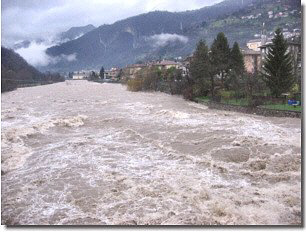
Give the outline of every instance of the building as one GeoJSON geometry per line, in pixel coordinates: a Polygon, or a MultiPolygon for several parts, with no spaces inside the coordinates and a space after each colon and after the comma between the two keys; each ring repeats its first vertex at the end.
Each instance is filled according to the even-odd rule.
{"type": "Polygon", "coordinates": [[[160,69],[168,69],[173,67],[178,69],[181,64],[177,62],[168,60],[164,60],[160,61],[154,62],[148,65],[152,66],[157,67],[160,69]]]}
{"type": "Polygon", "coordinates": [[[145,68],[153,68],[151,67],[157,68],[160,70],[165,70],[171,68],[173,68],[181,70],[182,74],[183,77],[188,75],[189,73],[189,64],[191,57],[188,57],[188,61],[187,59],[181,62],[177,62],[168,60],[156,61],[147,62],[146,64],[135,64],[126,66],[122,71],[123,73],[123,79],[132,79],[136,77],[136,73],[141,70],[145,68]]]}
{"type": "Polygon", "coordinates": [[[260,39],[256,39],[250,40],[247,44],[248,49],[255,51],[260,51],[260,46],[264,45],[262,44],[270,43],[272,42],[272,38],[267,38],[264,34],[263,36],[262,34],[260,39]]]}
{"type": "Polygon", "coordinates": [[[246,49],[242,51],[244,62],[245,68],[247,72],[253,74],[258,72],[261,68],[261,64],[262,58],[261,60],[261,55],[260,51],[255,51],[250,49],[246,49]]]}
{"type": "Polygon", "coordinates": [[[188,66],[184,65],[185,64],[180,64],[178,68],[177,69],[181,70],[182,77],[186,77],[185,76],[189,75],[189,70],[188,66]]]}
{"type": "Polygon", "coordinates": [[[293,30],[293,36],[297,36],[296,37],[301,35],[301,29],[296,28],[294,29],[293,30]]]}
{"type": "MultiPolygon", "coordinates": [[[[293,58],[294,72],[297,73],[301,73],[301,43],[287,41],[288,47],[288,52],[290,52],[293,58]]],[[[260,45],[261,61],[262,63],[269,51],[270,46],[271,48],[272,43],[268,43],[261,46],[260,45]]]]}
{"type": "Polygon", "coordinates": [[[129,78],[132,79],[136,77],[135,74],[140,70],[148,66],[145,64],[134,64],[132,65],[128,65],[126,68],[125,67],[123,71],[124,75],[125,78],[129,78]]]}
{"type": "Polygon", "coordinates": [[[72,79],[75,80],[80,80],[87,79],[87,78],[89,75],[89,73],[84,71],[79,71],[81,72],[74,72],[72,76],[72,79]]]}
{"type": "Polygon", "coordinates": [[[248,49],[256,51],[260,51],[259,47],[261,46],[262,42],[262,40],[260,39],[252,39],[254,40],[249,40],[251,41],[247,42],[247,45],[248,49]]]}
{"type": "MultiPolygon", "coordinates": [[[[246,71],[249,73],[256,73],[256,72],[261,70],[261,67],[264,60],[272,44],[272,39],[267,37],[265,28],[265,24],[263,24],[263,28],[261,34],[261,39],[250,40],[247,44],[248,49],[246,49],[242,52],[244,60],[246,71]]],[[[301,71],[301,43],[290,41],[287,40],[288,44],[288,52],[292,53],[294,64],[294,69],[295,73],[300,73],[301,71]]],[[[282,34],[286,35],[286,33],[291,33],[287,31],[282,34]]]]}
{"type": "Polygon", "coordinates": [[[118,68],[112,68],[109,70],[105,70],[104,75],[104,79],[114,80],[118,80],[117,79],[120,72],[120,69],[118,68]]]}

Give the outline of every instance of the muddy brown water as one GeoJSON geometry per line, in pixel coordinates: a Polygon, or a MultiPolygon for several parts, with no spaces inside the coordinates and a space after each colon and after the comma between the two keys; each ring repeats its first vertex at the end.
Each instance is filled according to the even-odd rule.
{"type": "Polygon", "coordinates": [[[114,225],[136,224],[215,225],[252,225],[301,224],[301,120],[294,118],[274,118],[208,109],[203,105],[186,101],[178,96],[172,96],[162,93],[127,92],[125,87],[118,84],[102,84],[83,81],[67,81],[64,83],[19,89],[15,91],[2,94],[1,179],[2,185],[2,224],[13,225],[51,224],[114,225]]]}

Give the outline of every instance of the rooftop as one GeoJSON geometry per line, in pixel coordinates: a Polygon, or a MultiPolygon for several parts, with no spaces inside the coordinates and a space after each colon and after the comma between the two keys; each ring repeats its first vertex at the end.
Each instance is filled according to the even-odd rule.
{"type": "Polygon", "coordinates": [[[158,61],[153,64],[154,65],[177,65],[178,63],[173,61],[167,60],[161,60],[163,61],[158,61]]]}
{"type": "Polygon", "coordinates": [[[261,39],[253,39],[249,41],[246,43],[250,43],[261,42],[261,39]]]}
{"type": "MultiPolygon", "coordinates": [[[[289,45],[292,45],[301,46],[301,43],[294,42],[290,41],[287,41],[288,46],[289,45]]],[[[272,42],[268,42],[270,43],[266,43],[265,45],[262,45],[258,48],[262,48],[269,47],[272,45],[272,42]]]]}
{"type": "Polygon", "coordinates": [[[250,49],[244,49],[243,51],[242,49],[242,54],[245,55],[260,55],[260,52],[259,51],[255,51],[250,49]]]}
{"type": "Polygon", "coordinates": [[[129,65],[126,67],[131,68],[144,67],[148,66],[145,64],[131,64],[133,65],[129,65]]]}

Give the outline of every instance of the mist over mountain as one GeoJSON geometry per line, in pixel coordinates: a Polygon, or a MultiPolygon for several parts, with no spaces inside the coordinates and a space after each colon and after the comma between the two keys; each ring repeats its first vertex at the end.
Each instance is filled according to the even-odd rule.
{"type": "Polygon", "coordinates": [[[64,81],[64,77],[57,73],[49,73],[51,72],[42,73],[35,68],[31,65],[22,57],[11,49],[6,48],[1,45],[1,92],[13,90],[21,86],[31,84],[31,85],[44,84],[48,84],[56,82],[64,81]]]}
{"type": "Polygon", "coordinates": [[[27,63],[20,55],[16,53],[12,50],[1,46],[1,74],[2,92],[14,89],[21,80],[22,83],[26,83],[28,82],[41,80],[42,77],[43,79],[43,74],[41,73],[35,68],[27,63]]]}
{"type": "Polygon", "coordinates": [[[277,26],[286,27],[300,27],[301,23],[299,11],[300,11],[300,1],[296,0],[291,1],[287,0],[281,0],[277,3],[272,0],[227,0],[212,6],[206,7],[196,10],[181,12],[177,12],[155,11],[121,20],[111,25],[103,25],[85,34],[79,38],[48,48],[46,52],[48,56],[54,58],[72,56],[76,59],[66,59],[59,62],[52,62],[47,66],[41,67],[42,70],[63,71],[69,71],[85,69],[99,69],[102,65],[107,68],[115,66],[120,67],[140,61],[163,58],[174,58],[179,56],[183,57],[192,53],[199,39],[205,39],[209,45],[218,32],[222,31],[227,34],[230,44],[237,40],[242,46],[248,40],[253,38],[255,33],[260,33],[263,22],[265,22],[268,30],[274,30],[277,26]],[[287,10],[297,9],[295,14],[290,14],[286,19],[268,18],[267,11],[273,9],[275,12],[284,10],[285,5],[287,10]],[[254,15],[254,18],[244,20],[244,16],[254,15]]]}
{"type": "Polygon", "coordinates": [[[35,43],[36,44],[61,44],[80,37],[83,35],[96,28],[91,24],[89,24],[89,25],[77,27],[73,27],[69,29],[54,36],[54,38],[50,38],[47,40],[42,38],[33,40],[28,40],[20,41],[14,44],[12,47],[13,50],[16,50],[24,48],[28,48],[31,44],[35,43]]]}
{"type": "Polygon", "coordinates": [[[64,71],[75,70],[86,68],[90,69],[95,68],[99,68],[102,64],[106,67],[117,66],[121,66],[151,57],[153,53],[159,53],[158,50],[163,50],[164,46],[176,47],[179,49],[172,49],[175,54],[186,55],[191,52],[198,37],[198,32],[191,31],[190,34],[189,28],[208,22],[215,20],[220,16],[230,14],[248,5],[252,0],[228,0],[218,4],[196,10],[181,12],[175,12],[157,11],[139,15],[122,20],[110,25],[103,25],[93,30],[79,38],[47,49],[47,54],[54,57],[62,55],[76,54],[76,60],[72,62],[68,61],[50,65],[44,68],[64,71]],[[172,41],[175,45],[169,45],[172,41]]]}
{"type": "MultiPolygon", "coordinates": [[[[68,30],[54,35],[54,36],[46,38],[41,38],[30,40],[19,41],[9,48],[11,48],[25,59],[32,65],[43,71],[49,71],[49,69],[43,69],[42,67],[53,64],[63,61],[70,61],[75,59],[75,54],[71,54],[67,56],[63,54],[59,56],[55,57],[49,56],[46,53],[46,49],[53,46],[58,45],[71,40],[76,39],[96,28],[90,24],[89,25],[77,27],[73,27],[68,30]]],[[[53,71],[57,71],[55,68],[53,71]]]]}
{"type": "Polygon", "coordinates": [[[13,45],[13,50],[17,50],[23,48],[28,48],[30,46],[31,42],[32,41],[27,40],[23,40],[25,41],[18,42],[13,45]]]}
{"type": "Polygon", "coordinates": [[[42,77],[42,73],[41,73],[35,68],[27,63],[27,61],[18,54],[13,51],[13,50],[5,48],[6,47],[1,46],[1,65],[2,71],[1,69],[3,75],[1,77],[6,78],[5,74],[8,72],[13,72],[18,80],[37,80],[41,78],[42,77]]]}
{"type": "Polygon", "coordinates": [[[87,33],[92,30],[96,28],[96,27],[91,24],[89,24],[89,25],[77,27],[73,27],[66,31],[61,33],[59,36],[59,40],[63,42],[65,41],[69,41],[75,39],[76,39],[87,33]]]}

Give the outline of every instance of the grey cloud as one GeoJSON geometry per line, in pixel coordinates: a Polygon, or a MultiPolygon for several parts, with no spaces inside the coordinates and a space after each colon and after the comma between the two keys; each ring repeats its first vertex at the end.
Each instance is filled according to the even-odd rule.
{"type": "Polygon", "coordinates": [[[77,54],[75,53],[67,55],[62,55],[55,57],[48,56],[46,53],[46,49],[55,44],[42,43],[38,43],[34,41],[28,46],[29,47],[17,49],[16,52],[20,55],[25,59],[26,59],[28,63],[32,65],[37,67],[41,66],[45,66],[59,62],[64,61],[72,62],[77,60],[77,54]]]}
{"type": "Polygon", "coordinates": [[[165,45],[169,42],[172,42],[179,41],[183,43],[187,43],[188,41],[188,37],[176,34],[175,34],[161,33],[163,34],[158,34],[148,37],[147,40],[152,42],[153,46],[158,47],[164,46],[165,45]]]}
{"type": "Polygon", "coordinates": [[[48,47],[48,45],[41,43],[32,42],[27,48],[21,48],[16,50],[17,53],[21,55],[24,59],[26,59],[28,63],[34,66],[45,66],[51,63],[55,63],[59,61],[59,59],[57,58],[53,58],[49,56],[45,53],[45,51],[48,47]]]}
{"type": "Polygon", "coordinates": [[[69,62],[72,62],[77,60],[76,55],[76,53],[72,53],[74,54],[66,55],[61,55],[61,57],[69,62]]]}
{"type": "Polygon", "coordinates": [[[2,0],[1,6],[2,10],[6,10],[6,9],[15,7],[22,8],[33,8],[37,9],[42,8],[47,8],[61,4],[61,3],[65,1],[59,0],[51,0],[53,1],[47,0],[2,0]]]}
{"type": "Polygon", "coordinates": [[[74,26],[80,26],[90,24],[97,26],[104,24],[109,24],[121,19],[147,12],[155,10],[181,11],[201,8],[207,5],[211,5],[222,0],[145,0],[130,0],[126,1],[118,0],[91,0],[89,1],[79,0],[3,0],[1,5],[2,11],[2,44],[9,46],[18,41],[27,39],[31,40],[39,38],[50,40],[58,33],[66,30],[74,26]]]}

